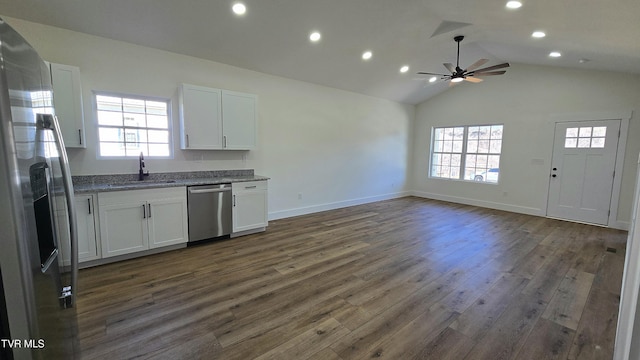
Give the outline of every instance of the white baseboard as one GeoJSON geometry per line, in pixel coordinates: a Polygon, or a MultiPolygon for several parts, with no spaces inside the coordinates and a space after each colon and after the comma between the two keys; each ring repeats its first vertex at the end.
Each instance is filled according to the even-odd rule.
{"type": "Polygon", "coordinates": [[[411,195],[411,193],[407,191],[402,192],[392,193],[381,195],[348,200],[330,203],[309,206],[278,211],[269,213],[269,221],[274,220],[309,214],[324,211],[337,209],[352,206],[397,198],[405,197],[411,195]]]}
{"type": "Polygon", "coordinates": [[[418,197],[444,201],[463,204],[512,212],[538,216],[546,216],[544,209],[508,204],[461,197],[417,191],[412,191],[411,195],[418,197]]]}
{"type": "Polygon", "coordinates": [[[629,231],[631,224],[629,221],[614,220],[612,224],[609,225],[609,227],[614,228],[620,230],[629,231]]]}
{"type": "MultiPolygon", "coordinates": [[[[503,203],[487,201],[447,195],[437,194],[419,191],[412,191],[411,195],[418,197],[444,201],[488,208],[525,214],[536,216],[547,217],[545,209],[521,206],[503,203]]],[[[630,222],[617,220],[608,225],[609,228],[628,231],[630,226],[630,222]]]]}
{"type": "MultiPolygon", "coordinates": [[[[322,204],[278,211],[269,213],[269,220],[274,220],[309,214],[369,203],[403,197],[412,196],[456,203],[512,212],[536,216],[546,217],[546,213],[545,209],[515,205],[511,204],[496,202],[432,193],[421,191],[405,191],[403,192],[392,193],[381,195],[322,204]]],[[[628,231],[630,226],[630,222],[617,220],[613,222],[607,227],[616,229],[628,231]]]]}

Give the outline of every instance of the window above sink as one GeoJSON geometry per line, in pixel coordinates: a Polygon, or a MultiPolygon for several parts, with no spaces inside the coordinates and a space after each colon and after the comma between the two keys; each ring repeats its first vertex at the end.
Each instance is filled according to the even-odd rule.
{"type": "Polygon", "coordinates": [[[99,150],[99,158],[122,158],[137,157],[142,153],[146,157],[170,158],[172,156],[171,123],[169,114],[170,104],[169,100],[146,97],[123,95],[107,93],[95,93],[95,100],[97,115],[99,150]]]}

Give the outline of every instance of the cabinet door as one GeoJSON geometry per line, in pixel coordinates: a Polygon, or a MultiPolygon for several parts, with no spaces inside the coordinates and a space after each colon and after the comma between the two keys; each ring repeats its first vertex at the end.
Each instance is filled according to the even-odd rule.
{"type": "Polygon", "coordinates": [[[250,94],[241,93],[223,90],[222,93],[222,108],[223,130],[224,138],[223,144],[225,149],[234,150],[248,150],[256,148],[256,112],[257,96],[250,94]]]}
{"type": "Polygon", "coordinates": [[[221,90],[192,85],[184,84],[181,87],[179,103],[180,111],[181,137],[182,149],[223,149],[223,140],[222,136],[223,132],[221,106],[221,90]]]}
{"type": "Polygon", "coordinates": [[[66,203],[66,200],[62,197],[54,197],[54,201],[56,201],[56,205],[54,213],[55,226],[61,230],[57,232],[58,236],[58,247],[59,255],[58,257],[59,265],[64,266],[70,266],[71,263],[70,258],[70,236],[68,214],[66,203]]]}
{"type": "Polygon", "coordinates": [[[104,258],[131,253],[148,249],[147,216],[147,207],[146,202],[130,202],[132,203],[110,204],[99,204],[100,235],[102,247],[102,255],[104,258]]]}
{"type": "Polygon", "coordinates": [[[147,219],[149,228],[149,244],[150,248],[155,248],[175,244],[186,243],[188,240],[187,201],[185,197],[151,200],[148,203],[149,210],[147,219]]]}
{"type": "MultiPolygon", "coordinates": [[[[76,217],[78,235],[78,258],[79,262],[99,259],[100,257],[96,240],[94,209],[94,199],[93,195],[75,195],[76,217]]],[[[66,266],[70,266],[70,240],[68,215],[65,199],[55,199],[59,202],[55,214],[56,226],[61,229],[59,242],[62,264],[66,266]]]]}
{"type": "Polygon", "coordinates": [[[80,68],[73,66],[51,63],[50,65],[53,90],[53,102],[56,114],[59,120],[64,142],[66,148],[86,148],[81,86],[80,77],[80,68]]]}
{"type": "Polygon", "coordinates": [[[237,232],[265,227],[268,225],[267,186],[266,181],[254,181],[252,182],[232,183],[233,195],[233,233],[237,232]]]}
{"type": "Polygon", "coordinates": [[[76,213],[78,233],[78,257],[80,262],[85,261],[99,259],[100,257],[98,249],[95,227],[95,204],[93,195],[76,195],[75,198],[76,213]]]}

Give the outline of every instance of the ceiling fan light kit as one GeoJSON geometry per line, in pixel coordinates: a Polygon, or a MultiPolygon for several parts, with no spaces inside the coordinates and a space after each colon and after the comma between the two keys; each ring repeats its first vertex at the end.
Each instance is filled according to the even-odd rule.
{"type": "Polygon", "coordinates": [[[475,83],[483,81],[480,77],[486,76],[501,75],[507,72],[503,70],[497,71],[493,71],[500,69],[505,68],[510,66],[508,62],[479,69],[477,68],[488,62],[488,59],[480,59],[465,69],[460,68],[459,64],[460,50],[460,43],[465,37],[461,35],[453,37],[457,44],[457,56],[455,68],[452,63],[444,63],[445,68],[451,72],[451,74],[445,74],[425,72],[419,72],[417,74],[441,76],[441,79],[450,81],[452,83],[456,83],[466,81],[475,83]]]}

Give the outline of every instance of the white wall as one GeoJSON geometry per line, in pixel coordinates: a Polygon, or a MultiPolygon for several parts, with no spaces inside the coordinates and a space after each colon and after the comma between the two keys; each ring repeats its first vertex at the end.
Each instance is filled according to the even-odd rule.
{"type": "MultiPolygon", "coordinates": [[[[410,186],[417,195],[537,215],[546,215],[546,197],[554,131],[553,114],[640,110],[640,76],[621,73],[588,71],[525,65],[513,65],[503,76],[487,78],[482,84],[463,83],[419,105],[416,114],[413,149],[414,156],[410,186]],[[499,185],[427,178],[431,128],[436,126],[505,123],[499,185]]],[[[635,111],[630,121],[617,222],[621,224],[629,224],[636,172],[636,161],[640,148],[640,115],[635,111]]]]}
{"type": "MultiPolygon", "coordinates": [[[[624,271],[622,282],[621,294],[614,354],[613,358],[616,360],[635,359],[640,359],[640,304],[638,300],[640,289],[640,220],[639,216],[640,206],[640,179],[638,179],[635,190],[634,201],[631,224],[627,240],[624,271]]],[[[640,157],[637,162],[640,164],[640,157]]]]}
{"type": "MultiPolygon", "coordinates": [[[[513,65],[504,76],[489,78],[481,84],[461,84],[415,107],[307,83],[264,74],[218,63],[19,20],[6,18],[49,61],[81,67],[88,149],[70,151],[72,174],[136,173],[136,160],[97,160],[92,91],[96,90],[170,98],[172,102],[174,134],[174,160],[147,160],[148,169],[153,172],[253,168],[257,174],[270,176],[270,217],[276,218],[399,196],[410,190],[419,195],[544,216],[553,133],[552,114],[629,110],[637,110],[640,104],[640,76],[621,73],[584,71],[540,66],[513,65]],[[258,148],[254,151],[183,151],[179,149],[177,87],[182,82],[254,93],[259,96],[258,148]],[[428,179],[427,173],[430,127],[443,125],[505,123],[505,132],[500,185],[493,185],[428,179]]],[[[630,124],[617,220],[621,223],[629,222],[637,154],[640,150],[640,133],[639,114],[635,111],[630,124]]]]}
{"type": "Polygon", "coordinates": [[[406,190],[407,170],[410,154],[410,134],[416,107],[344,91],[251,71],[227,65],[11,18],[3,18],[25,37],[46,60],[80,67],[83,92],[88,149],[70,149],[71,172],[75,175],[120,173],[137,173],[137,160],[97,160],[96,131],[92,91],[96,90],[167,98],[172,100],[174,140],[174,160],[147,159],[147,169],[154,172],[235,169],[255,169],[256,174],[272,177],[269,183],[269,209],[271,219],[399,196],[406,190]],[[177,88],[183,82],[257,94],[259,98],[258,113],[258,144],[256,151],[184,151],[179,149],[179,138],[177,88]]]}

